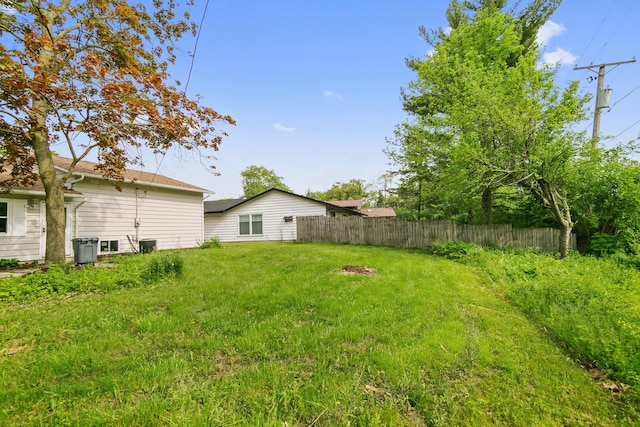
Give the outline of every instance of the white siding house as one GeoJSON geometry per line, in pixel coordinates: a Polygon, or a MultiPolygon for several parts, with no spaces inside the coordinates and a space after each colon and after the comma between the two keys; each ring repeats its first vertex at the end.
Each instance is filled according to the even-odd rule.
{"type": "Polygon", "coordinates": [[[359,213],[324,202],[276,189],[271,189],[249,199],[236,199],[204,202],[204,231],[205,239],[216,238],[223,242],[264,241],[291,241],[296,240],[296,217],[303,216],[311,216],[360,215],[359,213]]]}
{"type": "MultiPolygon", "coordinates": [[[[95,168],[96,163],[78,162],[71,179],[67,182],[65,194],[66,228],[66,254],[71,257],[73,253],[72,238],[98,238],[98,255],[128,252],[139,250],[139,240],[155,240],[157,249],[189,248],[198,246],[204,239],[203,196],[207,190],[159,175],[140,171],[127,170],[119,192],[111,182],[102,178],[95,168]]],[[[36,261],[44,258],[46,238],[44,191],[40,182],[29,188],[16,188],[7,194],[0,194],[0,259],[16,258],[22,261],[36,261]]],[[[55,157],[53,161],[61,174],[69,167],[71,159],[55,157]]]]}

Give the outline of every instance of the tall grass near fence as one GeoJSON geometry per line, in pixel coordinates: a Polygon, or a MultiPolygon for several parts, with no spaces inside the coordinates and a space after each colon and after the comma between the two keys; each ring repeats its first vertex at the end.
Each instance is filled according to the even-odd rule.
{"type": "Polygon", "coordinates": [[[617,262],[612,258],[596,258],[575,255],[561,261],[552,256],[533,252],[512,252],[486,251],[481,248],[466,246],[464,254],[455,250],[456,259],[465,263],[481,267],[491,278],[498,291],[504,294],[533,319],[541,325],[587,367],[600,369],[619,381],[640,388],[640,272],[637,268],[617,262]]]}

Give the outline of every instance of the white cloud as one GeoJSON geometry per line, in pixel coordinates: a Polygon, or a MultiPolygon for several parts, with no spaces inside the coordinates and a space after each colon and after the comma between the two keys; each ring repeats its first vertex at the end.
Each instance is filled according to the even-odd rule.
{"type": "Polygon", "coordinates": [[[343,98],[341,95],[330,90],[324,90],[323,94],[325,98],[326,97],[335,97],[340,100],[343,100],[343,98]]]}
{"type": "Polygon", "coordinates": [[[559,24],[548,19],[538,31],[536,38],[536,42],[541,46],[546,46],[550,39],[563,33],[566,31],[566,27],[562,24],[559,24]]]}
{"type": "Polygon", "coordinates": [[[567,65],[571,65],[576,63],[579,57],[561,48],[556,48],[556,50],[552,52],[547,52],[543,54],[543,62],[549,64],[556,65],[554,64],[567,65]]]}
{"type": "Polygon", "coordinates": [[[292,132],[296,129],[292,127],[287,127],[283,125],[279,122],[275,122],[273,126],[274,128],[275,129],[282,132],[292,132]]]}

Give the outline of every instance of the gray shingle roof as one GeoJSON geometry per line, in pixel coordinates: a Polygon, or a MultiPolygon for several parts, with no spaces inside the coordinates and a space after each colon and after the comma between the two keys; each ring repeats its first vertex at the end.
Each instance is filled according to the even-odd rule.
{"type": "Polygon", "coordinates": [[[204,213],[220,213],[228,210],[245,201],[247,199],[221,199],[223,200],[205,201],[204,204],[204,213]]]}

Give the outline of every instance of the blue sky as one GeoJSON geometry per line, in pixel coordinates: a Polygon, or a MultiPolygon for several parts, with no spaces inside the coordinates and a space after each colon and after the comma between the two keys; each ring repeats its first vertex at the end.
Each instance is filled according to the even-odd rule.
{"type": "MultiPolygon", "coordinates": [[[[445,12],[449,0],[326,0],[322,1],[302,0],[210,0],[201,31],[188,89],[188,95],[201,94],[203,103],[237,119],[237,126],[225,128],[229,134],[220,147],[215,164],[221,176],[213,176],[190,154],[171,153],[160,162],[152,158],[146,160],[146,169],[215,191],[210,199],[238,197],[242,194],[240,172],[250,165],[263,166],[276,172],[293,191],[299,194],[328,189],[333,183],[359,179],[372,183],[390,168],[387,158],[382,151],[387,145],[385,138],[392,137],[395,126],[407,118],[401,107],[400,92],[415,76],[404,64],[407,57],[423,57],[430,48],[419,36],[418,27],[434,28],[446,25],[445,12]]],[[[584,91],[595,94],[596,82],[588,82],[588,76],[597,76],[597,71],[573,71],[574,66],[625,61],[640,56],[640,6],[636,0],[564,0],[544,31],[545,54],[563,63],[558,74],[558,84],[562,86],[570,80],[579,80],[584,91]]],[[[618,141],[636,139],[640,134],[640,62],[608,68],[604,85],[612,87],[611,109],[603,111],[601,129],[603,135],[615,135],[618,141]]],[[[194,38],[182,40],[180,56],[172,75],[185,83],[191,63],[189,53],[194,51],[194,38]]],[[[198,23],[203,15],[205,2],[198,0],[192,16],[198,23]]],[[[585,122],[583,129],[591,129],[591,122],[585,122]]]]}

